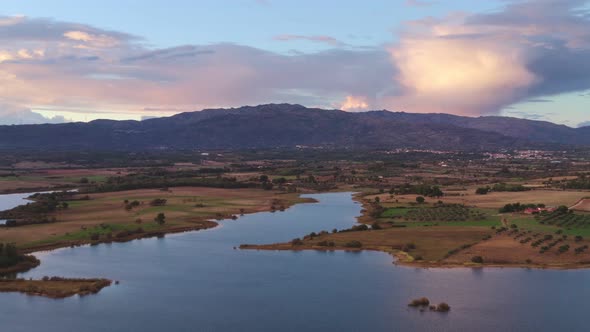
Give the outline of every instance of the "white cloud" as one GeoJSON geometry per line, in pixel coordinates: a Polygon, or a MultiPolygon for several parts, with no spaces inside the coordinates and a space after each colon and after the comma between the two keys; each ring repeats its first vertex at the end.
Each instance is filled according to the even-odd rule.
{"type": "Polygon", "coordinates": [[[62,116],[57,116],[49,118],[45,117],[38,113],[34,112],[29,109],[16,106],[12,105],[0,105],[0,125],[25,124],[59,123],[62,123],[68,121],[62,116]]]}

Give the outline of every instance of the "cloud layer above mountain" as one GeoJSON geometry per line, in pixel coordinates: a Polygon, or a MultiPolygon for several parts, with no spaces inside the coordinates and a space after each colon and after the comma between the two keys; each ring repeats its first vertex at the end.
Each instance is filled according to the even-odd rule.
{"type": "Polygon", "coordinates": [[[183,45],[161,49],[150,48],[145,39],[122,32],[106,30],[78,23],[23,17],[0,17],[0,101],[10,112],[12,121],[44,121],[30,118],[30,110],[39,108],[85,112],[123,112],[147,116],[161,114],[151,110],[185,110],[275,102],[291,102],[314,106],[343,108],[353,111],[384,108],[412,112],[442,112],[469,115],[494,114],[507,105],[547,95],[590,89],[590,13],[582,8],[587,1],[575,0],[508,1],[499,11],[484,14],[452,13],[445,17],[406,22],[389,45],[380,45],[370,48],[354,48],[322,34],[311,36],[276,33],[275,42],[305,41],[329,45],[332,49],[320,52],[280,54],[248,46],[223,43],[207,45],[183,45]]]}

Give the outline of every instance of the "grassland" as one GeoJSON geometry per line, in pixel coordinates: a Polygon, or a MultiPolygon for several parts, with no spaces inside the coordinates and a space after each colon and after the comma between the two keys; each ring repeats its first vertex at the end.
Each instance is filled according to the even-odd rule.
{"type": "Polygon", "coordinates": [[[285,194],[257,189],[226,189],[191,187],[161,189],[149,189],[104,193],[90,194],[88,200],[73,200],[68,202],[69,208],[55,212],[52,216],[58,221],[53,223],[0,228],[0,242],[13,242],[26,251],[75,245],[97,242],[121,241],[139,237],[160,235],[166,233],[208,228],[217,225],[212,220],[217,219],[237,217],[241,214],[284,209],[296,203],[310,200],[299,198],[297,194],[285,194]],[[166,206],[151,206],[150,202],[155,199],[166,199],[166,206]],[[164,213],[166,218],[163,224],[156,223],[154,220],[158,213],[164,213]],[[126,202],[138,201],[139,205],[129,210],[125,208],[126,202]]]}
{"type": "Polygon", "coordinates": [[[365,213],[358,221],[372,225],[374,229],[358,227],[334,233],[311,234],[287,243],[281,243],[261,245],[245,244],[241,249],[282,250],[375,250],[387,252],[397,257],[397,264],[423,267],[490,266],[505,266],[547,268],[581,268],[590,267],[590,254],[587,249],[590,244],[590,223],[586,224],[586,218],[590,218],[590,214],[572,217],[571,213],[563,220],[559,220],[552,224],[543,221],[543,217],[535,217],[521,213],[500,214],[497,209],[514,198],[526,198],[525,202],[547,202],[552,205],[578,201],[584,192],[550,191],[558,195],[548,194],[546,190],[535,190],[524,193],[498,193],[470,201],[470,205],[456,203],[455,196],[427,200],[425,204],[417,204],[413,195],[365,194],[356,198],[363,203],[365,213]],[[376,210],[381,211],[378,217],[374,215],[376,210]],[[543,240],[551,235],[551,240],[543,240]],[[494,202],[491,198],[499,200],[494,202]]]}
{"type": "Polygon", "coordinates": [[[74,279],[53,277],[51,278],[45,278],[41,280],[11,279],[0,279],[0,292],[20,292],[28,295],[49,297],[52,298],[63,298],[78,295],[82,296],[97,293],[105,287],[109,286],[112,282],[106,279],[74,279]]]}

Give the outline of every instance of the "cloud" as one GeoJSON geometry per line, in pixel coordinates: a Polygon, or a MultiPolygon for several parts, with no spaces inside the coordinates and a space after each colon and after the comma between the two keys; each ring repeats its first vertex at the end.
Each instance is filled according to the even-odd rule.
{"type": "Polygon", "coordinates": [[[76,46],[79,47],[84,48],[87,47],[112,47],[117,46],[119,42],[117,38],[110,36],[105,34],[97,35],[82,31],[66,31],[63,36],[71,40],[82,42],[83,43],[76,46]]]}
{"type": "Polygon", "coordinates": [[[350,50],[338,48],[310,54],[285,55],[246,46],[226,43],[206,45],[186,45],[160,49],[148,48],[141,43],[141,39],[84,25],[27,18],[17,24],[21,30],[10,28],[9,34],[0,26],[0,39],[8,38],[0,49],[6,48],[6,54],[0,52],[0,100],[27,109],[41,109],[60,110],[70,113],[100,113],[117,112],[150,116],[162,114],[161,109],[197,110],[202,108],[236,106],[273,102],[291,102],[328,107],[348,95],[360,95],[374,102],[376,96],[392,90],[394,83],[391,79],[394,69],[385,50],[379,49],[350,50]],[[57,29],[59,33],[47,33],[38,25],[49,25],[57,29]],[[23,38],[9,38],[8,34],[23,38]]]}
{"type": "Polygon", "coordinates": [[[399,42],[389,48],[392,61],[399,71],[399,75],[392,78],[403,87],[396,96],[389,97],[386,104],[400,106],[408,111],[427,112],[447,112],[470,115],[497,113],[500,109],[514,103],[537,97],[590,88],[590,68],[587,60],[590,56],[590,15],[579,7],[586,1],[572,0],[511,1],[500,11],[487,14],[453,14],[441,19],[430,18],[406,23],[399,42]]]}
{"type": "Polygon", "coordinates": [[[282,41],[286,41],[303,40],[327,44],[333,46],[342,46],[345,44],[333,37],[322,35],[308,36],[302,35],[297,35],[286,34],[280,35],[274,37],[275,40],[282,41]]]}
{"type": "Polygon", "coordinates": [[[368,102],[365,97],[353,96],[346,96],[346,98],[344,102],[343,102],[339,105],[339,109],[349,111],[355,111],[366,110],[370,107],[369,106],[368,102]]]}
{"type": "Polygon", "coordinates": [[[28,112],[32,109],[64,110],[73,113],[120,113],[152,116],[170,112],[273,102],[288,102],[325,107],[338,107],[349,110],[381,109],[400,110],[411,112],[441,112],[470,115],[495,114],[516,102],[548,100],[552,94],[590,90],[590,14],[581,8],[582,0],[539,0],[534,1],[504,1],[501,10],[480,14],[457,13],[438,18],[428,18],[404,23],[395,43],[367,48],[351,48],[333,37],[320,35],[279,35],[274,38],[279,41],[306,40],[331,46],[328,50],[311,53],[294,52],[281,54],[243,45],[220,43],[205,45],[186,45],[157,49],[145,44],[143,39],[123,32],[106,30],[83,24],[36,18],[0,16],[0,100],[32,121],[45,121],[28,112]]]}
{"type": "Polygon", "coordinates": [[[67,121],[63,116],[57,116],[50,118],[45,117],[42,115],[25,108],[21,108],[17,106],[11,105],[0,105],[0,125],[21,124],[31,124],[54,123],[62,123],[67,121]]]}

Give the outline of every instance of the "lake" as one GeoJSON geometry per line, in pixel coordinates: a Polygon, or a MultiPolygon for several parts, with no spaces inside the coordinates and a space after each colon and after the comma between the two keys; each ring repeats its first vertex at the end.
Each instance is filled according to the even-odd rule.
{"type": "Polygon", "coordinates": [[[390,255],[376,252],[327,252],[313,251],[289,252],[239,250],[233,248],[245,243],[268,243],[286,241],[314,231],[349,228],[360,213],[361,205],[351,200],[351,193],[330,193],[305,196],[316,198],[320,203],[297,205],[283,212],[250,214],[235,220],[222,221],[220,226],[213,229],[129,242],[61,249],[36,255],[42,260],[41,266],[21,275],[25,277],[59,276],[74,277],[103,277],[122,281],[94,295],[57,300],[12,293],[0,294],[0,319],[2,331],[320,331],[586,331],[590,295],[590,270],[554,271],[519,269],[422,269],[394,266],[390,255]],[[450,313],[421,312],[406,306],[410,299],[425,296],[438,303],[444,301],[453,306],[450,313]]]}
{"type": "MultiPolygon", "coordinates": [[[[33,193],[16,193],[14,194],[8,194],[0,195],[0,211],[11,209],[17,206],[28,203],[28,201],[26,198],[30,196],[33,193]]],[[[0,224],[5,224],[6,220],[0,219],[0,224]]]]}

